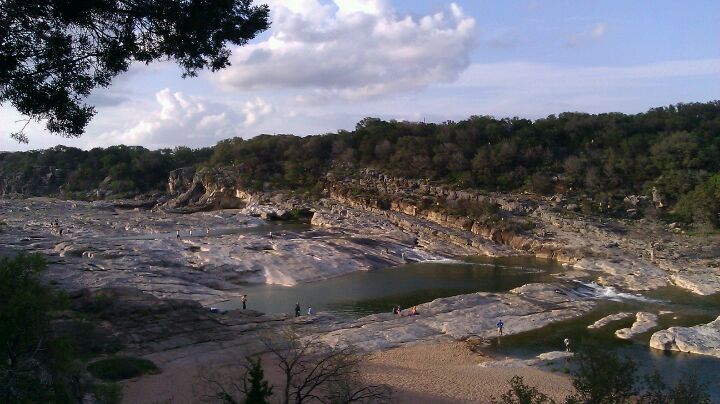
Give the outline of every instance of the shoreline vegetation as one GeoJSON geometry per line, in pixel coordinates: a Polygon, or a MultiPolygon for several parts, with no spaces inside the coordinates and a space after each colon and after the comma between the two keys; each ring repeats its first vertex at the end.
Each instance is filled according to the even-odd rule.
{"type": "Polygon", "coordinates": [[[199,169],[224,168],[230,170],[236,182],[248,190],[286,190],[313,198],[320,197],[326,175],[346,176],[362,168],[376,169],[391,176],[423,180],[460,189],[509,192],[526,191],[541,195],[562,194],[579,212],[631,218],[659,216],[679,225],[690,225],[697,231],[712,231],[720,225],[720,140],[720,101],[705,103],[676,104],[633,115],[619,113],[591,114],[568,112],[536,120],[474,116],[459,122],[429,123],[403,122],[366,118],[357,124],[355,130],[304,137],[289,135],[262,135],[246,140],[239,138],[223,140],[214,146],[196,149],[181,147],[151,151],[138,146],[114,146],[86,151],[63,146],[37,151],[0,153],[0,195],[51,196],[83,200],[110,199],[164,193],[170,171],[186,167],[199,169]]]}

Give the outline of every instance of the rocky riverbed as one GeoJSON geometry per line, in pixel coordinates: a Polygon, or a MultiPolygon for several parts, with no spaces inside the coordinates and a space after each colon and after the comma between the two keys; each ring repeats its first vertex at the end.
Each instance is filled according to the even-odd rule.
{"type": "Polygon", "coordinates": [[[108,204],[33,198],[18,200],[0,200],[5,226],[0,235],[0,249],[43,253],[50,257],[51,267],[47,274],[50,280],[67,290],[121,286],[131,286],[159,297],[191,299],[207,304],[239,297],[245,285],[266,283],[290,285],[338,276],[354,271],[395,266],[408,261],[422,261],[468,254],[475,250],[416,237],[372,215],[344,213],[346,227],[331,227],[300,225],[276,225],[262,218],[257,207],[185,214],[171,213],[160,210],[124,209],[108,204]]]}
{"type": "MultiPolygon", "coordinates": [[[[148,356],[162,367],[191,360],[207,363],[245,355],[263,348],[257,344],[257,335],[291,326],[330,345],[350,344],[370,352],[429,341],[478,339],[483,341],[496,335],[495,322],[502,317],[508,334],[524,333],[585,316],[596,308],[599,296],[572,286],[572,279],[591,279],[619,294],[678,287],[699,295],[712,295],[720,290],[718,236],[695,237],[680,233],[653,221],[629,222],[584,217],[541,201],[529,210],[507,202],[507,212],[534,222],[534,226],[521,234],[499,236],[493,231],[458,223],[456,219],[420,214],[403,204],[386,210],[333,196],[305,208],[312,217],[309,224],[282,222],[289,207],[280,202],[243,195],[235,208],[213,210],[168,208],[151,204],[66,201],[46,198],[1,199],[0,251],[44,252],[49,258],[48,281],[74,294],[125,289],[115,297],[158,309],[150,318],[118,316],[113,327],[128,353],[148,356]],[[237,300],[250,285],[269,284],[291,285],[399,265],[408,262],[456,258],[471,255],[550,257],[567,265],[567,271],[556,274],[557,282],[525,285],[505,293],[474,293],[437,299],[417,306],[418,316],[379,314],[348,320],[325,314],[296,318],[248,312],[208,313],[208,306],[228,300],[237,300]]],[[[718,328],[715,323],[693,327],[675,327],[654,334],[650,344],[653,348],[717,355],[718,328]]],[[[615,330],[620,338],[635,338],[657,327],[655,313],[619,313],[597,322],[593,328],[607,327],[610,322],[635,315],[637,322],[626,329],[615,330]]]]}

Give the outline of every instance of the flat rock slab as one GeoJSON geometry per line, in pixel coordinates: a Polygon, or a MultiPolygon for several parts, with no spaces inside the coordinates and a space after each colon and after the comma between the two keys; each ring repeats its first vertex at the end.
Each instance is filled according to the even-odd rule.
{"type": "Polygon", "coordinates": [[[446,338],[462,340],[472,337],[487,338],[497,337],[496,323],[501,320],[505,323],[504,334],[511,335],[538,329],[553,323],[579,317],[594,309],[596,303],[590,299],[573,293],[572,289],[556,284],[529,284],[506,293],[476,293],[443,298],[417,306],[418,316],[400,316],[389,314],[378,314],[364,317],[354,321],[340,324],[318,324],[319,339],[330,346],[349,345],[368,351],[387,349],[408,343],[446,338]]]}
{"type": "Polygon", "coordinates": [[[699,325],[691,327],[674,327],[654,333],[650,340],[650,346],[655,349],[670,351],[675,351],[706,355],[720,358],[720,315],[717,319],[707,324],[699,325]]]}
{"type": "Polygon", "coordinates": [[[479,363],[478,366],[482,367],[497,368],[517,368],[534,367],[549,366],[561,360],[566,360],[574,356],[572,352],[558,351],[552,351],[537,355],[535,358],[527,359],[509,358],[496,361],[488,361],[479,363]]]}
{"type": "Polygon", "coordinates": [[[636,315],[636,320],[630,328],[624,328],[616,331],[615,333],[616,337],[623,339],[629,339],[635,336],[649,331],[657,326],[658,317],[656,314],[645,312],[638,312],[636,315]]]}
{"type": "Polygon", "coordinates": [[[674,284],[697,294],[706,296],[715,294],[720,292],[720,276],[718,276],[717,271],[713,271],[708,268],[706,271],[698,271],[686,273],[673,274],[671,278],[674,284]]]}
{"type": "Polygon", "coordinates": [[[589,329],[596,329],[604,327],[612,322],[618,321],[633,316],[633,313],[627,312],[622,312],[613,314],[603,317],[587,327],[589,329]]]}

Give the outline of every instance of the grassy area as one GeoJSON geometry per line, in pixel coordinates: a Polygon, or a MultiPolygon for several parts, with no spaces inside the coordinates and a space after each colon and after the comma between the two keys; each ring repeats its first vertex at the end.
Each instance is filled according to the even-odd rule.
{"type": "Polygon", "coordinates": [[[122,399],[122,390],[121,386],[115,383],[97,383],[99,384],[94,384],[91,390],[95,397],[97,402],[107,404],[117,404],[121,403],[122,399]]]}
{"type": "Polygon", "coordinates": [[[96,361],[88,365],[88,370],[93,376],[106,381],[118,381],[140,376],[146,374],[155,374],[160,372],[160,369],[150,360],[140,358],[121,356],[115,356],[96,361]]]}

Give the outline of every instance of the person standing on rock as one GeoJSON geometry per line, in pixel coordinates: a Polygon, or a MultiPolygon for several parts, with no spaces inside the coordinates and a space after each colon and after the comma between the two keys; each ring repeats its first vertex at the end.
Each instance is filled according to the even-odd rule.
{"type": "Polygon", "coordinates": [[[192,237],[192,230],[190,230],[189,233],[189,237],[192,237]]]}
{"type": "Polygon", "coordinates": [[[499,336],[502,336],[503,334],[503,330],[504,324],[502,320],[499,320],[497,324],[496,324],[499,336]]]}
{"type": "Polygon", "coordinates": [[[570,342],[569,338],[565,338],[564,340],[564,344],[566,349],[566,352],[570,352],[570,342]]]}
{"type": "Polygon", "coordinates": [[[655,244],[654,242],[650,242],[649,245],[649,255],[651,262],[655,262],[655,244]]]}
{"type": "Polygon", "coordinates": [[[178,230],[180,229],[176,230],[176,239],[180,239],[180,230],[178,230]]]}
{"type": "Polygon", "coordinates": [[[247,296],[245,293],[241,298],[242,306],[243,310],[247,309],[246,308],[247,302],[247,296]]]}
{"type": "Polygon", "coordinates": [[[300,302],[297,302],[295,308],[295,317],[299,317],[301,313],[301,309],[299,303],[300,302]]]}
{"type": "Polygon", "coordinates": [[[273,233],[271,232],[269,232],[269,237],[272,241],[273,237],[273,233]]]}

